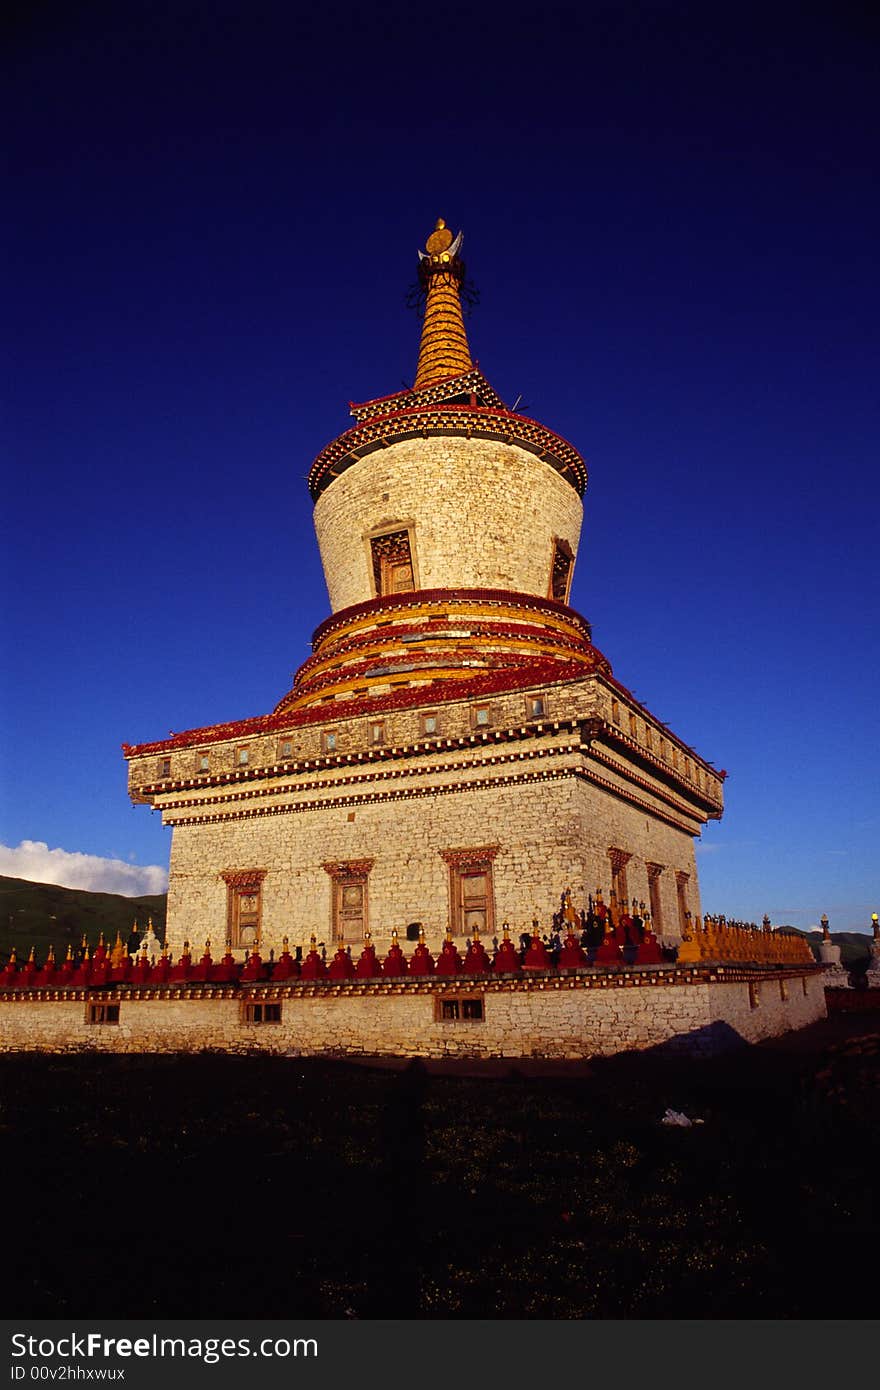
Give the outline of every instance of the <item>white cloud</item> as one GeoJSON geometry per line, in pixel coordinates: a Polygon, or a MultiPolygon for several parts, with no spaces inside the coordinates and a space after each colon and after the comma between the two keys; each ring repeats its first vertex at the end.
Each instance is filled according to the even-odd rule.
{"type": "Polygon", "coordinates": [[[113,893],[134,897],[164,893],[167,889],[168,871],[160,866],[138,866],[121,860],[68,851],[61,848],[50,849],[46,843],[24,840],[15,848],[0,844],[0,874],[32,881],[91,891],[113,893]]]}

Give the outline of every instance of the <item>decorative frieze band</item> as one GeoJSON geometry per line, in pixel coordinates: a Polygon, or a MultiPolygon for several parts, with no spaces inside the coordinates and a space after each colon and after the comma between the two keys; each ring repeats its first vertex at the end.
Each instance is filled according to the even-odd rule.
{"type": "Polygon", "coordinates": [[[255,893],[259,891],[267,872],[265,869],[249,869],[247,870],[235,870],[221,871],[220,876],[227,886],[244,893],[250,892],[255,893]]]}

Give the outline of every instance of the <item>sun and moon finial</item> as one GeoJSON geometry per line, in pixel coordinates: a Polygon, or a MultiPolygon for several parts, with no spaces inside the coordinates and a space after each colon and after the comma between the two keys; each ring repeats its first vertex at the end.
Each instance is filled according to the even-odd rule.
{"type": "Polygon", "coordinates": [[[455,238],[443,218],[437,218],[434,231],[427,237],[425,253],[419,250],[418,254],[421,262],[429,261],[434,265],[449,265],[459,253],[463,240],[463,234],[460,230],[455,238]]]}

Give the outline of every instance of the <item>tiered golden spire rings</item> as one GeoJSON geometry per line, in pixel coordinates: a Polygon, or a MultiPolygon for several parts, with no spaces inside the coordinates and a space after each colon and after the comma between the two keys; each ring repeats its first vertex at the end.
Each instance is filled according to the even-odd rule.
{"type": "Polygon", "coordinates": [[[459,289],[464,271],[459,255],[462,242],[462,232],[454,237],[441,217],[426,243],[426,252],[420,252],[420,277],[426,290],[426,301],[418,364],[414,387],[418,391],[432,382],[464,374],[472,369],[472,362],[463,320],[459,289]]]}

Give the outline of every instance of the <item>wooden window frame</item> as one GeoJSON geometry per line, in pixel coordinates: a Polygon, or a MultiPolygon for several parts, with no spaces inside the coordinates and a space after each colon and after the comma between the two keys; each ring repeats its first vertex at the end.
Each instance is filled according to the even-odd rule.
{"type": "Polygon", "coordinates": [[[246,744],[235,748],[235,764],[236,768],[240,768],[250,766],[250,748],[246,744]]]}
{"type": "Polygon", "coordinates": [[[210,772],[210,755],[202,753],[198,755],[198,764],[197,771],[200,773],[205,773],[210,772]]]}
{"type": "Polygon", "coordinates": [[[481,993],[457,993],[453,995],[443,993],[434,996],[434,1021],[440,1023],[485,1023],[485,995],[481,993]]]}
{"type": "Polygon", "coordinates": [[[471,707],[471,715],[472,729],[477,730],[492,728],[493,724],[491,703],[486,702],[481,702],[471,707]],[[487,717],[485,721],[478,721],[478,712],[485,710],[487,717]]]}
{"type": "Polygon", "coordinates": [[[655,862],[646,861],[649,895],[649,904],[652,921],[652,927],[655,934],[663,935],[663,920],[662,895],[660,885],[660,878],[666,866],[655,862]]]}
{"type": "Polygon", "coordinates": [[[615,894],[618,904],[629,897],[627,881],[627,865],[632,857],[631,853],[616,847],[609,847],[607,852],[610,864],[611,880],[611,890],[615,894]]]}
{"type": "Polygon", "coordinates": [[[278,1025],[282,1023],[282,1003],[278,1001],[269,1001],[265,1000],[253,1001],[242,1000],[240,1011],[240,1021],[242,1025],[249,1026],[278,1025]]]}
{"type": "Polygon", "coordinates": [[[370,721],[370,746],[382,746],[387,743],[386,732],[387,725],[385,719],[374,719],[370,721]],[[379,731],[379,737],[376,736],[377,730],[379,731]]]}
{"type": "Polygon", "coordinates": [[[397,593],[416,592],[420,586],[416,562],[415,537],[415,521],[401,521],[391,525],[386,525],[369,533],[365,538],[371,585],[376,598],[392,596],[397,593]],[[389,578],[393,566],[406,563],[401,549],[401,557],[383,556],[380,544],[383,540],[391,541],[398,538],[404,542],[411,575],[411,589],[395,589],[389,578]]]}
{"type": "Polygon", "coordinates": [[[164,780],[171,777],[171,770],[172,762],[170,757],[163,757],[158,760],[157,774],[158,780],[164,780]]]}
{"type": "Polygon", "coordinates": [[[422,737],[436,737],[439,733],[439,715],[437,711],[426,711],[420,717],[420,733],[422,737]],[[426,725],[427,719],[433,719],[435,724],[434,730],[427,730],[426,725]]]}
{"type": "Polygon", "coordinates": [[[571,588],[575,558],[573,550],[569,542],[562,538],[553,536],[550,569],[547,593],[547,598],[564,604],[568,603],[571,588]],[[556,591],[559,586],[557,582],[557,572],[559,559],[564,559],[566,565],[561,597],[556,591]]]}
{"type": "Polygon", "coordinates": [[[675,875],[680,934],[684,937],[687,932],[687,915],[689,910],[688,889],[690,874],[684,871],[677,870],[675,875]]]}
{"type": "Polygon", "coordinates": [[[485,923],[480,933],[491,936],[494,932],[496,919],[494,874],[493,864],[499,849],[498,844],[471,848],[451,849],[440,852],[449,869],[449,922],[453,935],[463,936],[469,933],[465,921],[465,909],[463,895],[464,880],[470,876],[482,875],[486,878],[485,911],[485,923]]]}
{"type": "Polygon", "coordinates": [[[91,1026],[118,1026],[120,1019],[120,1003],[113,1001],[102,1001],[88,1000],[86,1004],[86,1012],[85,1019],[87,1024],[91,1026]]]}
{"type": "MultiPolygon", "coordinates": [[[[267,871],[263,869],[223,870],[220,875],[227,887],[227,938],[234,949],[259,949],[262,939],[262,926],[264,899],[263,892],[263,882],[267,871]],[[243,942],[242,931],[240,901],[242,897],[257,897],[257,905],[254,938],[252,942],[243,942]]],[[[246,927],[253,925],[246,922],[246,927]]]]}
{"type": "Polygon", "coordinates": [[[362,893],[358,935],[363,936],[369,929],[369,876],[375,863],[374,858],[342,861],[326,861],[321,865],[330,878],[329,940],[333,941],[357,939],[347,930],[344,915],[344,893],[347,888],[361,887],[362,893]]]}
{"type": "Polygon", "coordinates": [[[321,730],[320,738],[321,742],[321,751],[324,753],[338,753],[338,736],[336,730],[328,729],[321,730]]]}
{"type": "Polygon", "coordinates": [[[549,717],[548,712],[548,703],[546,694],[542,693],[528,695],[526,698],[526,713],[528,719],[546,720],[549,717]],[[541,701],[542,709],[540,713],[535,713],[531,708],[531,704],[541,701]]]}
{"type": "Polygon", "coordinates": [[[293,757],[293,741],[289,739],[279,740],[278,751],[278,760],[286,760],[293,757]],[[285,747],[289,750],[285,752],[285,747]]]}

